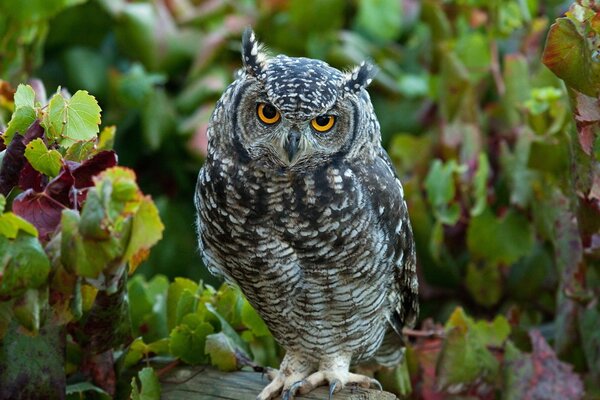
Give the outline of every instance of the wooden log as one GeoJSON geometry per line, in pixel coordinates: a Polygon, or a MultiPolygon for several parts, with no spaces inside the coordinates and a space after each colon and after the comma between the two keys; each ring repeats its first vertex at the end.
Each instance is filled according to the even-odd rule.
{"type": "MultiPolygon", "coordinates": [[[[161,399],[166,400],[255,400],[260,391],[270,382],[267,377],[255,372],[242,371],[232,372],[221,372],[206,366],[197,367],[184,367],[176,368],[161,378],[162,394],[161,399]]],[[[390,393],[372,389],[366,389],[350,386],[335,394],[334,400],[396,400],[396,396],[390,393]]],[[[296,400],[323,400],[328,399],[328,388],[320,387],[307,394],[296,396],[296,400]]]]}

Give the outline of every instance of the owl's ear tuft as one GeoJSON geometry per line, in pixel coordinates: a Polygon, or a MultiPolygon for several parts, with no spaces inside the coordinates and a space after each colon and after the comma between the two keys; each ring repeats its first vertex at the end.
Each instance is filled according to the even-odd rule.
{"type": "Polygon", "coordinates": [[[349,92],[358,93],[362,89],[367,87],[371,83],[373,78],[377,74],[378,70],[373,64],[363,61],[359,66],[355,67],[352,71],[347,74],[346,80],[344,84],[344,90],[349,92]]]}
{"type": "Polygon", "coordinates": [[[256,77],[260,75],[263,69],[265,58],[265,56],[262,49],[263,45],[259,43],[253,30],[249,27],[244,30],[242,41],[242,59],[246,72],[256,77]]]}

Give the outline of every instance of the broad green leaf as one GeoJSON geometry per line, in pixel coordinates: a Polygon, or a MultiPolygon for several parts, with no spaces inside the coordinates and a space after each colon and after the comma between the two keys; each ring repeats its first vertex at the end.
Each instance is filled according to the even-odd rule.
{"type": "Polygon", "coordinates": [[[198,284],[186,278],[176,277],[174,281],[169,286],[167,296],[167,324],[169,330],[173,330],[178,323],[178,317],[177,312],[182,295],[186,291],[192,294],[196,293],[199,289],[198,284]]]}
{"type": "Polygon", "coordinates": [[[54,149],[49,150],[41,138],[38,138],[27,144],[25,151],[25,156],[33,168],[42,173],[50,177],[54,177],[57,176],[62,165],[62,157],[60,153],[54,149]]]}
{"type": "Polygon", "coordinates": [[[242,307],[245,300],[240,290],[228,284],[224,283],[221,286],[215,296],[215,300],[214,307],[216,308],[216,312],[224,318],[233,326],[238,326],[242,323],[241,314],[242,307]]]}
{"type": "Polygon", "coordinates": [[[468,291],[478,304],[487,307],[491,307],[498,303],[503,293],[503,286],[500,268],[495,263],[485,263],[480,264],[468,263],[467,272],[465,282],[468,291]]]}
{"type": "Polygon", "coordinates": [[[142,275],[135,275],[128,283],[128,293],[130,305],[129,310],[131,318],[134,334],[143,336],[145,341],[150,342],[168,336],[168,332],[166,320],[167,315],[166,308],[166,300],[169,283],[165,276],[159,275],[154,277],[147,283],[142,275]]]}
{"type": "Polygon", "coordinates": [[[22,218],[11,212],[6,212],[8,213],[0,214],[0,235],[7,237],[9,239],[15,239],[19,231],[22,231],[32,236],[38,237],[38,232],[36,228],[30,223],[22,218]]]}
{"type": "Polygon", "coordinates": [[[116,126],[109,126],[103,128],[99,135],[97,149],[97,151],[107,150],[111,150],[113,149],[116,132],[116,126]]]}
{"type": "MultiPolygon", "coordinates": [[[[0,392],[5,399],[60,399],[64,397],[66,385],[64,367],[65,353],[64,340],[65,326],[47,324],[43,326],[38,335],[24,334],[14,319],[0,344],[0,392]]],[[[0,254],[4,254],[1,250],[0,254]]]]}
{"type": "MultiPolygon", "coordinates": [[[[6,203],[6,197],[4,195],[0,194],[0,213],[1,215],[4,211],[6,203]]],[[[1,162],[0,164],[1,166],[1,162]]],[[[1,233],[1,229],[0,231],[1,233]]]]}
{"type": "Polygon", "coordinates": [[[454,50],[457,56],[468,70],[470,79],[475,82],[487,76],[491,63],[491,59],[490,46],[488,41],[484,35],[475,31],[475,32],[459,36],[454,50]]]}
{"type": "Polygon", "coordinates": [[[400,364],[393,368],[383,368],[377,372],[376,378],[386,389],[386,391],[392,391],[403,397],[400,398],[410,398],[410,394],[413,392],[410,373],[406,353],[400,364]]]}
{"type": "Polygon", "coordinates": [[[456,161],[452,160],[444,164],[441,160],[436,159],[432,164],[425,181],[425,185],[428,199],[433,208],[434,214],[442,223],[449,225],[454,225],[460,216],[460,209],[457,203],[450,204],[454,198],[455,194],[454,178],[454,174],[457,169],[456,161]]]}
{"type": "Polygon", "coordinates": [[[220,333],[211,334],[206,337],[205,353],[210,356],[211,364],[222,371],[234,371],[238,369],[237,363],[236,350],[233,343],[230,340],[223,332],[218,332],[220,333]]]}
{"type": "Polygon", "coordinates": [[[17,235],[15,239],[9,239],[0,235],[0,272],[0,296],[16,297],[22,295],[28,288],[36,288],[45,283],[50,271],[50,263],[43,248],[37,237],[31,235],[20,231],[17,235]]]}
{"type": "Polygon", "coordinates": [[[64,158],[71,161],[82,162],[90,158],[92,154],[96,152],[96,139],[85,141],[79,141],[75,143],[69,148],[65,154],[64,158]]]}
{"type": "Polygon", "coordinates": [[[458,385],[467,385],[475,382],[481,380],[492,382],[499,370],[499,363],[491,352],[474,336],[468,331],[457,328],[447,331],[443,346],[436,369],[439,386],[446,389],[451,386],[458,385]]]}
{"type": "Polygon", "coordinates": [[[170,337],[170,350],[172,354],[187,363],[192,365],[199,364],[206,361],[205,352],[205,347],[206,337],[215,331],[212,325],[204,321],[196,314],[188,314],[183,319],[180,325],[176,326],[171,332],[170,337]]]}
{"type": "Polygon", "coordinates": [[[9,122],[6,130],[2,136],[4,142],[7,146],[11,142],[15,134],[15,133],[24,134],[27,130],[30,125],[36,120],[36,113],[34,108],[27,106],[21,106],[23,107],[16,108],[9,122]]]}
{"type": "Polygon", "coordinates": [[[507,321],[501,317],[496,318],[493,322],[478,321],[477,323],[471,318],[465,314],[462,308],[457,308],[446,322],[446,337],[438,361],[436,369],[439,387],[446,388],[453,386],[473,384],[481,380],[491,382],[495,380],[500,366],[494,355],[488,350],[487,346],[501,346],[508,336],[510,329],[507,321]],[[461,368],[455,368],[458,364],[461,368]]]}
{"type": "Polygon", "coordinates": [[[269,336],[270,332],[268,328],[262,319],[248,301],[244,301],[242,308],[242,322],[252,331],[255,336],[269,336]]]}
{"type": "Polygon", "coordinates": [[[509,211],[503,218],[496,218],[488,208],[483,213],[472,219],[467,232],[467,245],[472,257],[481,260],[485,260],[489,263],[505,264],[509,265],[513,263],[530,252],[534,243],[534,233],[531,225],[527,219],[517,212],[513,210],[509,211]]]}
{"type": "Polygon", "coordinates": [[[138,388],[136,377],[132,378],[131,385],[132,389],[131,398],[133,400],[160,400],[161,396],[161,387],[157,375],[152,367],[146,367],[139,371],[138,376],[142,389],[138,388]]]}
{"type": "Polygon", "coordinates": [[[20,107],[24,107],[35,108],[35,93],[32,87],[28,85],[19,84],[16,91],[14,95],[14,101],[15,109],[20,107]]]}
{"type": "Polygon", "coordinates": [[[155,244],[162,238],[162,234],[164,227],[159,215],[158,210],[149,196],[142,197],[141,203],[134,217],[130,240],[126,251],[124,257],[129,263],[129,274],[133,273],[137,267],[148,255],[151,247],[155,244]]]}
{"type": "Polygon", "coordinates": [[[64,148],[68,148],[78,141],[87,141],[95,138],[99,130],[100,118],[100,108],[95,98],[86,91],[79,90],[69,99],[64,98],[61,93],[55,94],[50,100],[48,106],[48,110],[42,121],[42,126],[45,128],[47,137],[57,142],[64,148]]]}
{"type": "Polygon", "coordinates": [[[144,342],[143,338],[138,337],[130,344],[125,354],[124,361],[123,359],[124,368],[129,368],[133,366],[139,362],[144,356],[147,352],[147,346],[144,342]]]}
{"type": "Polygon", "coordinates": [[[400,2],[393,0],[360,0],[358,3],[358,11],[355,23],[358,30],[363,31],[369,36],[379,40],[387,41],[396,39],[400,35],[402,24],[402,6],[400,2]]]}
{"type": "MultiPolygon", "coordinates": [[[[213,305],[209,303],[205,303],[204,305],[209,313],[209,316],[213,316],[217,320],[219,321],[220,329],[239,349],[245,353],[247,353],[249,349],[245,342],[242,339],[237,332],[217,311],[213,305]]],[[[211,320],[206,318],[207,322],[211,320]]]]}

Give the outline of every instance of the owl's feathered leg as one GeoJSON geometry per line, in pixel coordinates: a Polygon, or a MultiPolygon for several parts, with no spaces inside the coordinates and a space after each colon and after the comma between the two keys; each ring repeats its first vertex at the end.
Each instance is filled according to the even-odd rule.
{"type": "Polygon", "coordinates": [[[269,370],[267,373],[272,380],[261,392],[257,397],[257,400],[269,400],[275,398],[282,392],[289,397],[290,389],[294,384],[304,379],[316,370],[316,364],[309,361],[300,354],[288,352],[282,361],[279,370],[269,370]]]}
{"type": "Polygon", "coordinates": [[[301,381],[299,381],[290,387],[291,397],[297,393],[301,394],[305,394],[311,391],[318,386],[329,385],[329,397],[332,398],[333,394],[341,390],[348,384],[355,384],[362,387],[368,388],[373,386],[381,390],[381,384],[376,380],[367,376],[349,372],[350,358],[341,357],[332,359],[320,363],[318,371],[311,374],[301,381]]]}

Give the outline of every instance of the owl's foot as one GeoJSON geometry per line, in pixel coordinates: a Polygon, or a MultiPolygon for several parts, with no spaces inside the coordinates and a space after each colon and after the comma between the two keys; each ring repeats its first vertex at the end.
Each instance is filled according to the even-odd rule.
{"type": "Polygon", "coordinates": [[[272,381],[265,387],[257,397],[257,400],[268,400],[273,399],[282,394],[282,399],[291,400],[293,397],[293,393],[290,398],[291,389],[295,383],[300,382],[316,369],[314,364],[297,355],[291,353],[287,353],[282,362],[279,370],[273,369],[267,369],[266,373],[272,381]]]}
{"type": "Polygon", "coordinates": [[[343,389],[346,385],[351,384],[366,388],[374,387],[382,391],[382,385],[376,380],[368,376],[337,370],[325,370],[323,371],[318,371],[310,375],[303,380],[294,383],[288,390],[283,392],[282,400],[291,400],[297,394],[305,394],[320,386],[329,385],[329,399],[331,400],[334,394],[343,389]]]}

